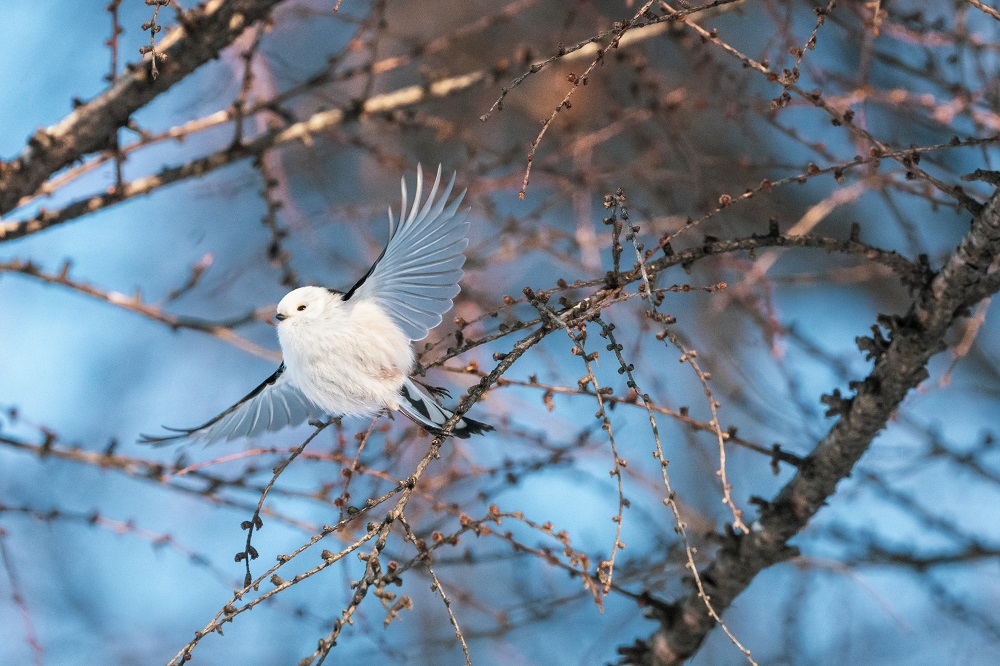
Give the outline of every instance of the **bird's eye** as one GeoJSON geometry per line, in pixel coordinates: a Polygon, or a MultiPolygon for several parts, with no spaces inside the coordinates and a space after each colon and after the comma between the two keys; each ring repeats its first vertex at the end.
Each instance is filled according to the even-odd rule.
{"type": "Polygon", "coordinates": [[[307,306],[304,304],[302,304],[297,307],[298,312],[299,311],[303,311],[305,310],[307,306]]]}

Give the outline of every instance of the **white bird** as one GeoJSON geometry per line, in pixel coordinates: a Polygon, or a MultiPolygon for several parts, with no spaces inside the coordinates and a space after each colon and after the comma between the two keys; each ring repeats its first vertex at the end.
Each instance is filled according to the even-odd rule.
{"type": "MultiPolygon", "coordinates": [[[[389,208],[389,237],[386,247],[367,273],[345,292],[314,286],[296,288],[279,301],[275,318],[284,361],[267,380],[230,408],[200,426],[188,429],[166,428],[177,434],[162,436],[143,436],[143,443],[162,444],[182,440],[209,442],[254,436],[330,416],[372,416],[382,410],[397,410],[436,435],[453,413],[440,406],[419,383],[409,377],[416,359],[410,342],[422,340],[452,306],[452,299],[458,294],[469,225],[459,208],[464,191],[446,206],[455,181],[455,175],[438,198],[441,170],[440,165],[433,187],[421,207],[422,171],[418,170],[415,196],[408,215],[406,179],[401,179],[402,205],[398,226],[389,208]]],[[[451,434],[462,439],[494,428],[465,416],[458,420],[451,434]]],[[[428,388],[435,395],[446,392],[428,388]]]]}

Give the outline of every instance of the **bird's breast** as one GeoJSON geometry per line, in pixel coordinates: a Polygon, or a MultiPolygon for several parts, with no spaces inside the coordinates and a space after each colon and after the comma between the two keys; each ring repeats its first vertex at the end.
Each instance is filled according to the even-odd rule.
{"type": "Polygon", "coordinates": [[[395,324],[373,303],[359,303],[337,321],[300,322],[305,325],[278,331],[289,377],[310,399],[334,414],[369,414],[386,407],[395,407],[397,397],[415,359],[410,342],[395,324]]]}

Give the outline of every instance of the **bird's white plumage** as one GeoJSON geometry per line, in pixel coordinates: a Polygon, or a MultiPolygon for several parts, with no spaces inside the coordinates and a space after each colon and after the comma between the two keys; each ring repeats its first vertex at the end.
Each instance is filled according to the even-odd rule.
{"type": "Polygon", "coordinates": [[[340,293],[317,287],[303,287],[288,294],[279,305],[278,312],[293,312],[277,326],[289,379],[308,399],[331,415],[371,416],[380,409],[397,409],[400,390],[414,363],[414,354],[409,340],[376,302],[355,297],[344,302],[340,293]],[[298,310],[305,303],[306,309],[298,310]]]}
{"type": "MultiPolygon", "coordinates": [[[[465,191],[448,204],[456,176],[438,197],[441,174],[440,166],[427,199],[422,203],[423,175],[418,169],[415,197],[409,211],[405,178],[402,182],[402,206],[398,223],[389,209],[390,230],[386,247],[369,271],[347,293],[313,286],[294,289],[277,306],[278,334],[284,361],[276,372],[243,400],[205,424],[164,437],[146,437],[145,442],[162,443],[183,439],[208,442],[257,435],[325,416],[370,416],[383,409],[398,410],[435,432],[452,416],[408,377],[414,363],[413,340],[422,340],[452,306],[452,299],[459,293],[468,224],[458,209],[465,191]]],[[[493,428],[465,417],[457,422],[453,434],[464,438],[493,428]]]]}

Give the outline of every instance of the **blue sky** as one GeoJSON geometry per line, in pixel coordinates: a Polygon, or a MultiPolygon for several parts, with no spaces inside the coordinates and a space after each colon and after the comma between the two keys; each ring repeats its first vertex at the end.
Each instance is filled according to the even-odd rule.
{"type": "MultiPolygon", "coordinates": [[[[230,493],[245,506],[230,509],[146,480],[0,448],[0,504],[42,513],[58,508],[65,515],[48,521],[0,512],[0,527],[48,664],[145,664],[165,661],[227,601],[243,575],[232,554],[242,547],[241,522],[256,495],[230,493]]],[[[882,539],[928,553],[955,543],[863,483],[866,471],[882,477],[947,521],[993,545],[998,490],[951,463],[912,455],[929,429],[974,449],[985,429],[996,426],[997,402],[972,360],[959,366],[949,388],[912,393],[899,420],[883,433],[828,507],[797,540],[807,559],[768,570],[738,599],[726,621],[762,657],[781,654],[780,635],[787,599],[805,595],[798,639],[802,663],[945,663],[960,654],[963,664],[986,663],[998,640],[972,622],[945,621],[927,584],[908,572],[867,566],[847,571],[837,565],[852,549],[828,535],[832,525],[862,530],[875,523],[882,539]],[[943,622],[942,637],[927,632],[943,622]]],[[[134,439],[162,424],[189,425],[227,406],[272,372],[275,364],[196,331],[178,331],[63,288],[0,273],[0,406],[17,406],[21,420],[0,419],[4,431],[33,438],[32,422],[48,425],[68,444],[99,452],[114,438],[122,454],[172,461],[175,451],[141,449],[134,439]]],[[[103,289],[161,302],[207,254],[213,262],[196,292],[164,306],[169,312],[221,320],[276,303],[284,292],[277,269],[267,264],[259,174],[238,163],[201,182],[170,187],[26,239],[0,245],[0,260],[32,259],[52,273],[72,259],[71,276],[103,289]]],[[[0,41],[0,157],[18,155],[32,132],[67,115],[73,98],[89,99],[105,87],[110,21],[101,2],[4,3],[0,8],[6,39],[0,41]]],[[[614,649],[653,629],[629,600],[612,596],[603,615],[587,602],[553,607],[565,616],[530,619],[531,606],[516,607],[510,587],[492,589],[490,575],[519,582],[525,598],[579,594],[565,574],[530,561],[502,559],[474,569],[448,568],[449,577],[478,590],[487,604],[521,613],[524,625],[507,640],[478,639],[475,664],[596,663],[615,659],[614,649]]],[[[304,279],[337,286],[350,283],[384,238],[384,207],[396,204],[397,173],[382,173],[373,161],[337,154],[297,173],[292,187],[303,223],[289,241],[304,279]]],[[[266,607],[244,615],[198,649],[201,663],[293,663],[309,652],[348,598],[359,563],[350,561],[313,586],[303,585],[266,607]]],[[[601,553],[611,542],[617,499],[607,479],[609,452],[583,452],[570,470],[552,469],[509,487],[499,484],[490,500],[569,530],[575,547],[601,553]]],[[[800,421],[791,407],[791,390],[758,329],[712,314],[712,296],[673,296],[668,305],[693,337],[721,324],[732,325],[733,355],[744,360],[758,398],[775,420],[750,423],[740,434],[768,443],[779,437],[804,454],[833,421],[800,421]]],[[[794,284],[776,290],[775,303],[783,320],[844,360],[854,380],[869,370],[854,342],[885,309],[905,306],[905,291],[894,284],[879,292],[794,284]]],[[[410,663],[439,663],[427,627],[448,627],[439,603],[418,579],[409,587],[419,610],[383,633],[379,606],[372,604],[334,655],[348,664],[420,645],[410,663]]],[[[477,406],[487,420],[511,416],[515,425],[566,438],[596,428],[591,400],[557,397],[558,411],[548,416],[534,391],[510,390],[477,406]]],[[[216,108],[217,93],[236,89],[228,58],[205,67],[136,116],[143,127],[156,130],[216,108]]],[[[681,428],[663,425],[685,500],[713,519],[726,520],[709,468],[716,453],[709,438],[697,456],[681,428]]],[[[656,512],[663,489],[635,483],[627,492],[642,500],[624,523],[623,572],[668,548],[673,534],[656,512]]],[[[534,251],[503,267],[472,267],[468,284],[517,296],[524,285],[548,285],[573,271],[534,251]]],[[[307,47],[320,39],[331,52],[351,34],[346,24],[315,18],[307,38],[278,35],[279,75],[288,78],[322,56],[307,47]]],[[[705,417],[699,384],[670,351],[657,350],[656,364],[639,369],[644,383],[669,386],[669,404],[705,417]]],[[[973,608],[991,608],[998,591],[996,560],[974,566],[936,569],[932,576],[973,608]]],[[[940,258],[965,231],[966,216],[911,203],[925,250],[940,258]]],[[[125,165],[129,178],[225,144],[228,134],[213,132],[154,149],[125,165]]],[[[31,663],[23,625],[3,576],[0,581],[0,641],[9,663],[31,663]]],[[[772,476],[758,457],[737,450],[731,459],[741,498],[771,495],[790,475],[772,476]]],[[[848,383],[821,363],[790,351],[799,391],[822,413],[817,396],[848,383]]],[[[575,380],[582,368],[556,335],[514,373],[519,380],[538,369],[575,380]]],[[[651,464],[644,412],[614,411],[615,430],[636,466],[651,464]]],[[[865,240],[890,247],[904,246],[900,233],[878,222],[887,212],[868,194],[857,207],[830,220],[838,230],[850,216],[868,210],[865,240]]],[[[310,532],[270,519],[255,543],[265,563],[305,542],[310,532]]],[[[537,452],[497,437],[459,450],[471,463],[486,466],[537,452]]],[[[301,461],[281,478],[285,489],[310,489],[341,476],[336,465],[301,461]]],[[[278,513],[316,526],[331,522],[330,506],[285,496],[269,499],[278,513]]],[[[125,3],[121,61],[132,61],[148,38],[136,29],[149,14],[141,3],[125,3]]],[[[112,184],[111,170],[102,168],[41,205],[52,207],[112,184]]],[[[739,664],[741,656],[715,631],[694,664],[739,664]]],[[[473,244],[502,241],[485,210],[473,210],[473,244]]],[[[996,363],[998,320],[994,307],[986,315],[980,346],[996,363]]],[[[239,330],[247,339],[276,351],[274,329],[258,321],[239,330]]],[[[778,277],[806,270],[813,258],[797,254],[775,264],[778,277]]],[[[783,158],[796,164],[809,158],[762,127],[783,158]]],[[[511,196],[494,201],[496,218],[525,214],[511,196]]],[[[809,184],[793,196],[806,208],[830,186],[809,184]]],[[[544,219],[555,228],[572,228],[571,212],[555,209],[544,219]]],[[[477,487],[469,483],[455,497],[480,511],[477,487]]],[[[268,446],[297,445],[308,428],[276,437],[268,446]]],[[[465,612],[467,627],[489,629],[488,613],[465,612]]],[[[614,363],[601,361],[600,379],[618,387],[614,363]]],[[[237,452],[220,450],[189,449],[192,460],[237,452]]],[[[667,281],[708,281],[709,275],[678,272],[667,281]]],[[[462,152],[443,145],[424,164],[462,152]]],[[[982,155],[965,152],[969,172],[983,163],[982,155]]],[[[493,348],[469,354],[487,368],[493,348]]],[[[270,457],[251,478],[266,483],[270,457]]],[[[932,379],[941,377],[947,359],[932,363],[932,379]]],[[[736,265],[725,270],[734,285],[743,276],[736,265]]],[[[667,577],[679,593],[680,568],[667,577]]],[[[238,475],[241,461],[219,469],[238,475]]],[[[444,644],[450,659],[460,657],[453,644],[444,644]]],[[[824,123],[831,142],[844,138],[824,123]]],[[[312,159],[302,150],[288,160],[312,159]]],[[[639,344],[626,330],[622,341],[639,344]]]]}

